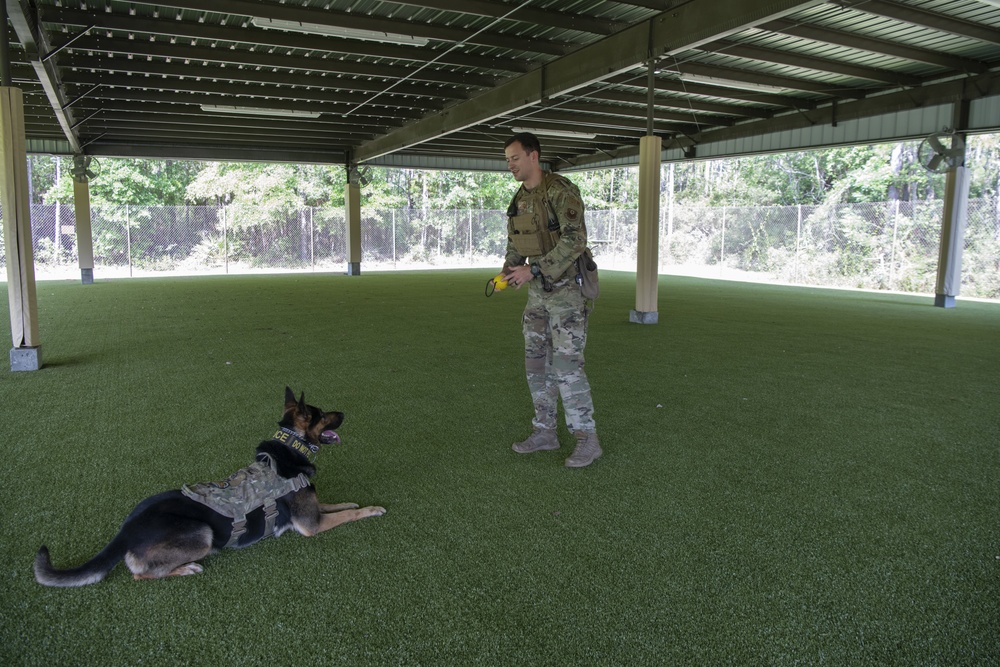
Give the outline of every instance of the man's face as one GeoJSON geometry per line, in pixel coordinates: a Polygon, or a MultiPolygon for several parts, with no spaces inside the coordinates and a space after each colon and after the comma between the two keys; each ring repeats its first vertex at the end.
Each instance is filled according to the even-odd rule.
{"type": "Polygon", "coordinates": [[[531,181],[536,175],[539,169],[538,158],[538,152],[527,152],[520,142],[516,141],[505,148],[505,153],[508,169],[518,182],[531,181]]]}

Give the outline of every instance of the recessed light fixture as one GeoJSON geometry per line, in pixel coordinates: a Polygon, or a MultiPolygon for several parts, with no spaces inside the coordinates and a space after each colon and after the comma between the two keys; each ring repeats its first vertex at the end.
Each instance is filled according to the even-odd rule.
{"type": "Polygon", "coordinates": [[[234,115],[255,115],[277,117],[308,119],[314,119],[320,116],[322,112],[312,111],[307,111],[288,109],[277,109],[254,107],[219,105],[211,105],[203,104],[200,109],[205,112],[218,113],[234,115]]]}
{"type": "Polygon", "coordinates": [[[516,127],[512,127],[512,131],[516,133],[527,132],[538,135],[557,137],[585,139],[593,139],[597,137],[596,133],[577,131],[555,129],[516,127]]]}
{"type": "Polygon", "coordinates": [[[429,39],[415,36],[396,33],[342,27],[338,26],[256,17],[252,17],[251,22],[254,26],[262,28],[296,32],[315,35],[329,36],[402,45],[419,46],[424,46],[429,43],[429,39]]]}

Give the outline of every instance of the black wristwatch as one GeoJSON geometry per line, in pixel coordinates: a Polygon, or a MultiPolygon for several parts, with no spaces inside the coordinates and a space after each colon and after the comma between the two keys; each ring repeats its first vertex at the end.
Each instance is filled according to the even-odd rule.
{"type": "Polygon", "coordinates": [[[530,267],[531,272],[533,277],[537,277],[541,276],[541,271],[540,267],[536,264],[531,264],[530,267]]]}

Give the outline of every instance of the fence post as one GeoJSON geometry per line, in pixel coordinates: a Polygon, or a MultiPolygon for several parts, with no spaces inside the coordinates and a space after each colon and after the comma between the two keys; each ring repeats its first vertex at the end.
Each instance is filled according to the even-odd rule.
{"type": "Polygon", "coordinates": [[[224,271],[228,276],[228,236],[227,213],[227,208],[225,204],[222,204],[222,214],[224,238],[224,271]]]}
{"type": "Polygon", "coordinates": [[[312,270],[315,271],[315,265],[314,242],[315,235],[314,226],[314,207],[309,207],[309,226],[310,248],[310,261],[312,270]]]}
{"type": "Polygon", "coordinates": [[[797,227],[796,244],[793,273],[793,282],[799,282],[800,249],[802,225],[802,206],[800,203],[797,207],[797,227]]]}
{"type": "Polygon", "coordinates": [[[892,289],[894,285],[895,263],[895,255],[897,243],[897,234],[900,202],[897,198],[895,201],[893,225],[892,241],[891,250],[889,270],[889,288],[892,289]]]}
{"type": "Polygon", "coordinates": [[[127,240],[127,253],[129,276],[133,276],[132,266],[131,245],[131,236],[130,232],[131,230],[129,205],[126,203],[125,208],[126,222],[125,220],[127,240]]]}
{"type": "Polygon", "coordinates": [[[392,249],[393,267],[395,270],[397,261],[396,250],[396,210],[392,208],[392,249]]]}
{"type": "Polygon", "coordinates": [[[726,220],[727,208],[724,204],[722,208],[722,230],[721,237],[720,260],[720,276],[724,276],[725,266],[725,247],[726,225],[726,220]]]}
{"type": "Polygon", "coordinates": [[[54,244],[54,258],[56,266],[60,264],[61,236],[61,204],[57,199],[55,206],[54,244]]]}
{"type": "Polygon", "coordinates": [[[674,188],[674,183],[675,163],[671,162],[669,166],[668,202],[667,215],[667,241],[665,255],[665,268],[670,265],[672,248],[672,239],[674,224],[674,205],[675,201],[674,188]]]}

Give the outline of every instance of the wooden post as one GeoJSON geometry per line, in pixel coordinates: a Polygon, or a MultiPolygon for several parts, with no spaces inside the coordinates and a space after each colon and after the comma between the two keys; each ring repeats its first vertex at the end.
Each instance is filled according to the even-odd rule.
{"type": "Polygon", "coordinates": [[[655,324],[658,320],[658,275],[660,176],[662,142],[659,136],[647,136],[640,139],[639,196],[638,211],[636,293],[636,308],[630,314],[630,321],[643,324],[655,324]]]}
{"type": "Polygon", "coordinates": [[[356,183],[352,183],[349,178],[345,188],[345,200],[346,216],[348,260],[347,275],[360,275],[361,253],[361,229],[360,222],[361,210],[360,201],[361,197],[360,186],[356,183]]]}
{"type": "Polygon", "coordinates": [[[967,137],[965,131],[968,127],[970,104],[966,98],[955,103],[953,113],[955,135],[951,149],[958,154],[952,156],[955,165],[946,174],[945,193],[934,304],[936,307],[951,308],[955,307],[961,284],[961,265],[965,239],[970,181],[969,173],[965,165],[965,148],[967,137]]]}
{"type": "Polygon", "coordinates": [[[92,284],[94,279],[94,264],[92,226],[89,191],[89,179],[82,180],[74,178],[74,198],[78,259],[81,276],[82,284],[92,284]]]}
{"type": "Polygon", "coordinates": [[[967,217],[968,196],[970,184],[968,173],[964,163],[947,171],[936,286],[935,295],[935,307],[952,308],[956,305],[955,298],[959,295],[961,283],[961,267],[967,217]]]}
{"type": "Polygon", "coordinates": [[[11,371],[39,370],[42,364],[34,271],[23,108],[23,92],[18,88],[2,86],[0,90],[0,162],[0,202],[2,209],[7,269],[11,327],[13,346],[10,352],[11,371]]]}

